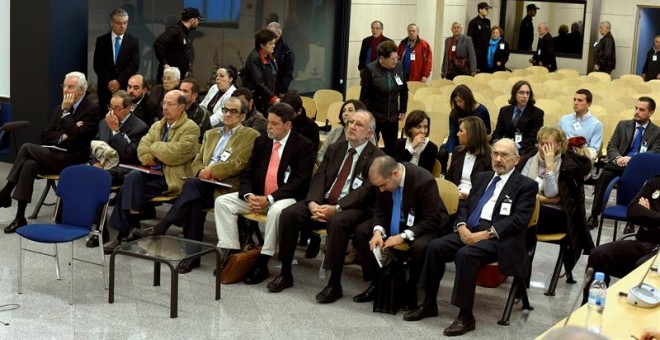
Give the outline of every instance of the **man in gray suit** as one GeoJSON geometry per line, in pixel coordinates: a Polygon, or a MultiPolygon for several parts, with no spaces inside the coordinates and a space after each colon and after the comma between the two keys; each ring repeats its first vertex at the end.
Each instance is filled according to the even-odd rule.
{"type": "Polygon", "coordinates": [[[654,113],[656,106],[655,102],[651,97],[641,96],[635,105],[635,112],[633,120],[625,120],[619,122],[608,144],[607,153],[608,164],[603,169],[596,183],[594,191],[594,199],[592,207],[591,215],[588,220],[588,225],[591,230],[598,226],[598,219],[604,207],[603,200],[605,190],[612,179],[618,176],[621,176],[631,157],[641,152],[660,153],[660,128],[649,119],[654,113]]]}
{"type": "Polygon", "coordinates": [[[452,36],[445,40],[445,45],[444,56],[441,69],[441,76],[450,80],[459,75],[469,75],[473,76],[476,74],[477,66],[476,57],[473,43],[471,38],[461,34],[462,28],[461,23],[455,22],[451,26],[452,36]]]}

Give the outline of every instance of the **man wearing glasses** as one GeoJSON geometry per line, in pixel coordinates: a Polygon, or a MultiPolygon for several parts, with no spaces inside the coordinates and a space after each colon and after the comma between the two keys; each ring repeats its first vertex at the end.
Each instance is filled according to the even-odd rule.
{"type": "Polygon", "coordinates": [[[111,253],[118,246],[123,238],[134,239],[135,235],[131,231],[140,227],[140,216],[144,202],[161,195],[176,196],[180,193],[184,182],[183,177],[192,176],[191,163],[198,150],[199,128],[185,113],[186,98],[180,90],[173,90],[166,93],[162,103],[163,111],[163,118],[151,126],[147,134],[141,139],[137,149],[138,158],[141,164],[150,169],[149,173],[136,170],[129,172],[124,178],[124,184],[117,196],[115,207],[109,220],[109,226],[118,231],[118,237],[104,245],[104,252],[111,253]],[[156,170],[160,174],[153,174],[156,170]]]}
{"type": "Polygon", "coordinates": [[[7,208],[11,206],[13,198],[17,200],[18,206],[15,219],[4,229],[4,233],[13,233],[20,227],[27,224],[25,216],[25,210],[32,197],[34,181],[38,174],[57,174],[67,166],[83,163],[88,159],[90,142],[97,133],[99,122],[102,118],[99,107],[86,98],[87,82],[85,75],[79,72],[72,72],[67,74],[62,85],[63,95],[63,102],[55,109],[53,121],[41,134],[42,145],[27,143],[22,145],[12,168],[7,177],[7,183],[0,191],[0,208],[7,208]]]}
{"type": "Polygon", "coordinates": [[[393,40],[383,35],[383,29],[384,27],[381,21],[377,20],[371,23],[371,29],[372,35],[367,37],[363,39],[361,46],[359,57],[358,70],[361,71],[369,64],[374,61],[379,57],[377,52],[379,44],[384,41],[391,41],[393,40]]]}
{"type": "Polygon", "coordinates": [[[140,62],[140,55],[138,39],[126,32],[128,25],[129,16],[125,10],[118,8],[111,12],[109,20],[111,31],[97,38],[94,53],[93,66],[98,79],[97,93],[99,100],[99,106],[103,108],[107,106],[110,101],[111,95],[117,91],[126,88],[130,77],[137,73],[140,62]]]}
{"type": "MultiPolygon", "coordinates": [[[[256,130],[242,125],[248,111],[248,103],[236,97],[230,97],[222,109],[224,126],[211,129],[205,133],[203,143],[192,164],[192,172],[197,177],[186,180],[181,193],[163,219],[157,224],[139,233],[150,236],[157,235],[163,235],[173,223],[183,228],[185,238],[199,241],[203,240],[204,223],[206,216],[205,209],[213,208],[214,200],[219,195],[237,191],[240,183],[240,177],[249,163],[249,158],[253,151],[254,141],[260,134],[256,130]],[[208,180],[222,182],[232,187],[226,187],[208,182],[208,180]]],[[[180,264],[179,269],[180,273],[186,273],[200,266],[200,258],[180,264]]]]}

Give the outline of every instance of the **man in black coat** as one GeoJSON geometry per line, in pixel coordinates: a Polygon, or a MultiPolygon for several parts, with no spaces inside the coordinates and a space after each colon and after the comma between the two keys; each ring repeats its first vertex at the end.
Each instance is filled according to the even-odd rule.
{"type": "Polygon", "coordinates": [[[282,29],[280,24],[276,22],[272,22],[268,24],[267,29],[271,31],[277,35],[277,42],[273,54],[277,63],[278,71],[276,76],[275,93],[279,96],[289,91],[289,87],[294,78],[295,53],[291,49],[284,41],[282,37],[282,29]]]}
{"type": "Polygon", "coordinates": [[[596,182],[594,190],[594,198],[590,216],[587,223],[591,230],[598,226],[599,216],[604,208],[604,202],[603,202],[605,191],[611,180],[618,176],[621,176],[631,157],[641,152],[660,153],[660,128],[652,122],[650,118],[653,114],[656,107],[656,103],[652,98],[643,96],[639,98],[635,106],[635,112],[633,120],[623,120],[618,123],[612,136],[607,146],[607,158],[609,162],[606,164],[596,182]]]}
{"type": "Polygon", "coordinates": [[[369,181],[378,189],[373,219],[358,226],[355,233],[355,243],[358,259],[362,266],[364,280],[373,282],[368,289],[354,298],[357,303],[373,300],[376,287],[380,284],[378,275],[380,271],[373,252],[374,248],[378,247],[382,250],[397,252],[392,247],[405,243],[409,245],[409,262],[410,276],[401,294],[404,307],[413,308],[417,305],[417,290],[416,285],[420,276],[427,246],[433,239],[450,233],[449,216],[439,194],[435,178],[426,170],[410,163],[399,163],[389,156],[382,156],[373,161],[369,173],[369,181]]]}
{"type": "Polygon", "coordinates": [[[58,174],[63,169],[68,166],[85,162],[88,158],[90,147],[90,142],[97,133],[99,121],[103,118],[98,106],[86,98],[87,83],[85,75],[79,72],[71,72],[66,75],[62,85],[63,91],[63,102],[54,109],[52,122],[41,134],[42,145],[27,143],[22,145],[13,166],[7,177],[8,182],[0,192],[0,207],[6,208],[11,206],[12,198],[17,199],[18,205],[15,219],[4,229],[4,233],[13,233],[20,227],[27,224],[25,217],[25,210],[32,197],[34,182],[38,174],[58,174]]]}
{"type": "Polygon", "coordinates": [[[371,27],[372,35],[365,38],[362,41],[359,55],[358,70],[361,71],[369,64],[374,61],[378,59],[378,46],[381,42],[386,41],[393,41],[393,40],[383,35],[383,31],[384,27],[381,21],[376,20],[371,23],[371,27]]]}
{"type": "Polygon", "coordinates": [[[131,97],[132,103],[131,113],[144,122],[147,126],[151,126],[156,121],[162,119],[162,113],[158,103],[150,99],[149,90],[143,75],[137,74],[130,78],[128,82],[127,91],[131,97]]]}
{"type": "Polygon", "coordinates": [[[553,72],[557,70],[556,53],[554,43],[551,35],[548,30],[547,23],[544,22],[539,24],[537,29],[539,33],[539,38],[536,51],[532,58],[530,59],[530,63],[536,66],[542,66],[547,68],[549,72],[553,72]]]}
{"type": "Polygon", "coordinates": [[[532,50],[532,46],[534,38],[534,30],[533,17],[536,16],[537,12],[540,8],[539,8],[534,4],[530,4],[526,6],[527,14],[523,20],[521,21],[519,34],[518,45],[518,50],[528,51],[532,50]]]}
{"type": "Polygon", "coordinates": [[[654,45],[648,50],[646,58],[645,63],[642,69],[642,76],[646,82],[655,79],[660,79],[660,35],[656,35],[654,38],[654,45]]]}
{"type": "Polygon", "coordinates": [[[611,32],[611,25],[609,21],[602,21],[599,25],[599,32],[602,37],[595,45],[594,52],[594,71],[604,72],[610,74],[616,66],[616,57],[615,42],[611,32]]]}
{"type": "Polygon", "coordinates": [[[158,84],[162,82],[163,70],[169,66],[177,67],[180,71],[181,78],[186,78],[192,62],[190,58],[192,49],[192,42],[189,36],[190,32],[196,29],[200,22],[205,20],[201,15],[197,8],[186,8],[182,10],[181,20],[177,22],[176,26],[168,27],[154,42],[153,46],[156,57],[159,62],[157,77],[158,84]]]}
{"type": "Polygon", "coordinates": [[[480,2],[478,5],[478,16],[469,21],[467,34],[472,40],[477,60],[477,68],[479,72],[483,72],[488,69],[487,64],[487,59],[486,55],[489,45],[489,41],[491,37],[491,23],[487,16],[489,11],[492,7],[485,2],[480,2]]]}
{"type": "Polygon", "coordinates": [[[433,241],[428,245],[422,276],[419,281],[426,294],[424,303],[415,310],[404,315],[404,320],[413,321],[439,315],[436,301],[440,282],[445,272],[445,263],[455,261],[456,273],[452,296],[452,304],[460,308],[460,313],[453,323],[443,331],[445,336],[455,336],[464,334],[475,329],[475,320],[472,312],[478,272],[481,267],[498,260],[500,271],[507,275],[526,276],[530,266],[525,243],[527,227],[534,211],[538,186],[535,181],[522,175],[514,169],[520,159],[515,143],[509,139],[504,139],[495,143],[492,150],[492,165],[495,172],[484,172],[479,174],[470,192],[467,203],[460,206],[457,215],[455,232],[433,241]]]}
{"type": "Polygon", "coordinates": [[[137,73],[140,63],[140,55],[138,39],[127,33],[126,33],[129,18],[127,12],[120,8],[112,10],[109,20],[111,31],[97,38],[94,53],[94,57],[93,66],[98,78],[97,84],[97,91],[100,107],[105,109],[110,101],[111,94],[118,90],[126,88],[129,78],[133,75],[137,73]]]}

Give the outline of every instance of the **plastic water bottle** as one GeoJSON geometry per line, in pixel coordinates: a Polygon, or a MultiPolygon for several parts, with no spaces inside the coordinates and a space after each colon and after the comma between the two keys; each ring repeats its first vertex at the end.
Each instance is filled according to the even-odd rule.
{"type": "Polygon", "coordinates": [[[603,314],[605,306],[607,290],[607,286],[604,280],[604,273],[600,272],[595,272],[595,278],[589,290],[588,301],[588,311],[586,323],[586,328],[592,332],[600,334],[603,321],[603,314]]]}

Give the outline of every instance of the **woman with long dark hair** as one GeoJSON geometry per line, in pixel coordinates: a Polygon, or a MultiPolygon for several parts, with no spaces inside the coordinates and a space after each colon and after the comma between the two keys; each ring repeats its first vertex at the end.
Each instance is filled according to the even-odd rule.
{"type": "Polygon", "coordinates": [[[490,147],[488,143],[486,130],[483,122],[479,117],[472,116],[461,119],[457,135],[459,144],[455,149],[452,155],[451,163],[446,172],[445,179],[455,184],[459,189],[460,200],[466,200],[472,187],[472,182],[480,172],[491,170],[492,165],[491,162],[490,147]]]}
{"type": "Polygon", "coordinates": [[[403,131],[406,136],[398,140],[395,146],[393,158],[399,162],[409,162],[424,168],[432,173],[438,148],[429,138],[430,118],[427,113],[421,110],[414,110],[407,115],[403,131]]]}

